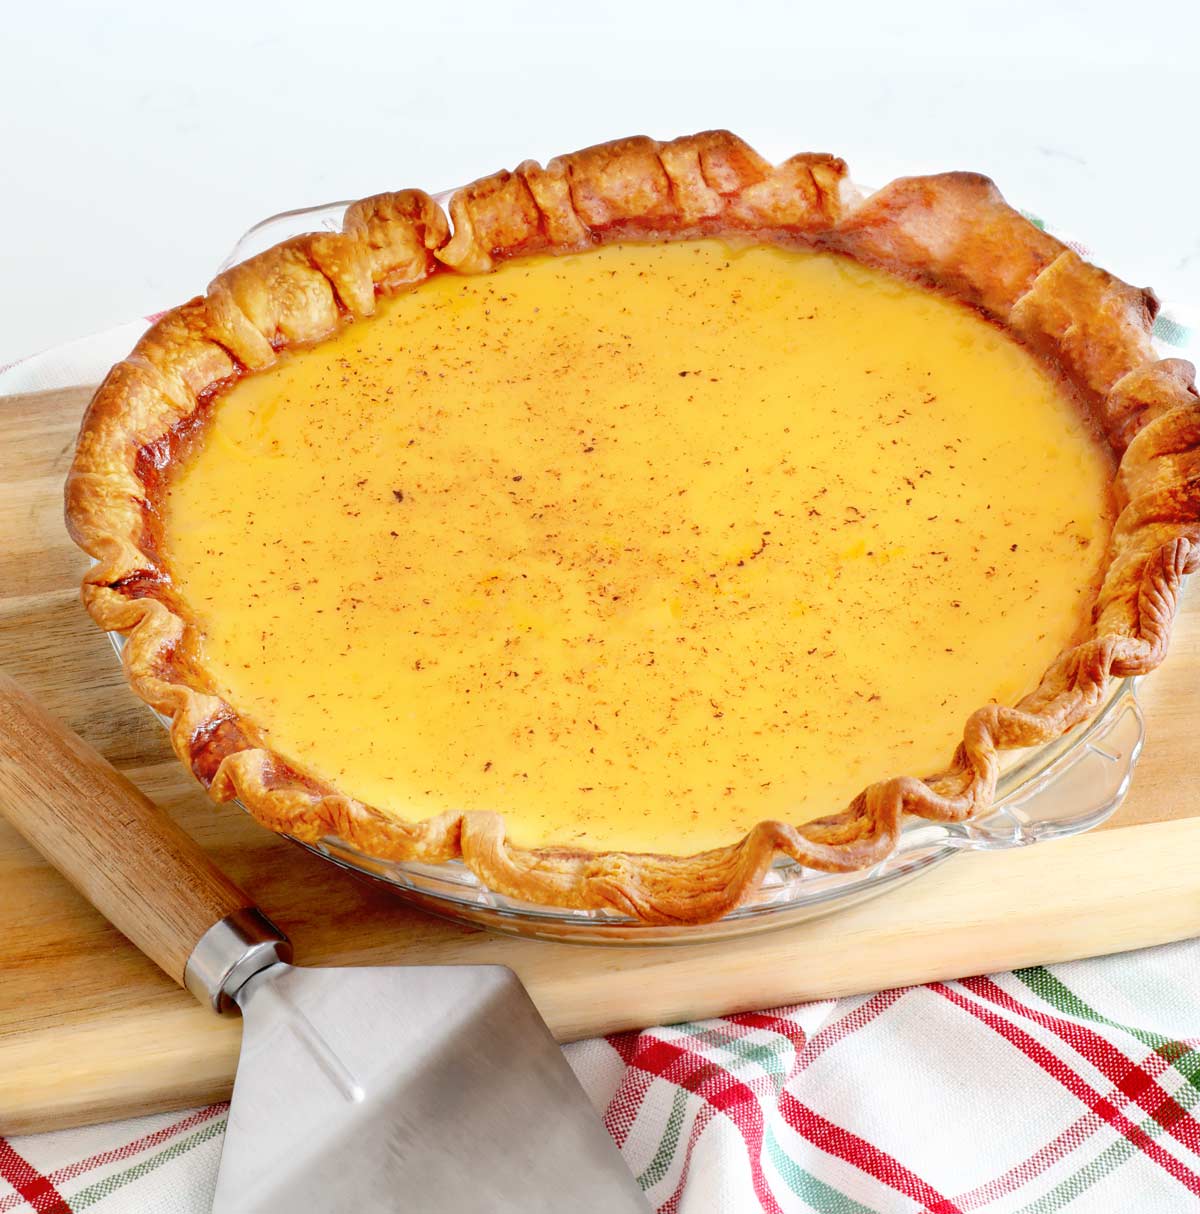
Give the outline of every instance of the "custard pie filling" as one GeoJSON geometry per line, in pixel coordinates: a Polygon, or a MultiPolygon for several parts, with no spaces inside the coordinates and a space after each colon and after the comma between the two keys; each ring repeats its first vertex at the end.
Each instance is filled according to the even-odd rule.
{"type": "Polygon", "coordinates": [[[1015,704],[1063,649],[1085,635],[1111,529],[1113,462],[1066,386],[1012,338],[963,304],[831,253],[702,238],[515,259],[484,275],[436,274],[323,341],[282,351],[276,364],[221,391],[160,492],[161,553],[175,591],[188,603],[194,647],[217,693],[295,768],[407,822],[451,811],[499,810],[512,844],[684,854],[734,843],[764,818],[797,823],[840,810],[866,785],[901,772],[922,777],[946,767],[971,712],[987,701],[1015,704]]]}

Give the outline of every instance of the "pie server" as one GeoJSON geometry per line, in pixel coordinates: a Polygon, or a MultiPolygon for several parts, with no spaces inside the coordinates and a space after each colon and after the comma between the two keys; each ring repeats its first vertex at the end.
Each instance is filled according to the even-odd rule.
{"type": "Polygon", "coordinates": [[[306,969],[291,966],[289,942],[178,826],[84,742],[47,714],[0,672],[0,803],[15,827],[142,951],[216,1013],[240,1009],[246,1023],[214,1205],[215,1214],[359,1212],[530,1214],[567,1211],[648,1214],[648,1205],[520,982],[507,968],[481,965],[306,969]]]}

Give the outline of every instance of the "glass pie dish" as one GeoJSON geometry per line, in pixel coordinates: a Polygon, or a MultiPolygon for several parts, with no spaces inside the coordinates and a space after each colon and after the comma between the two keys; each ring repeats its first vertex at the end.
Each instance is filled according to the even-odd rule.
{"type": "MultiPolygon", "coordinates": [[[[544,939],[595,943],[656,944],[722,939],[779,927],[835,911],[889,890],[964,850],[1012,848],[1085,831],[1110,816],[1126,793],[1145,733],[1133,680],[1113,680],[1098,713],[1090,720],[1051,744],[1008,754],[991,812],[965,823],[938,824],[915,819],[904,825],[897,848],[884,862],[849,874],[808,870],[789,858],[778,858],[757,890],[735,910],[714,923],[681,926],[648,924],[614,911],[568,909],[520,901],[491,891],[459,860],[435,865],[379,859],[334,836],[305,846],[342,867],[386,883],[395,892],[426,910],[498,931],[544,939]]],[[[347,201],[287,212],[254,225],[233,249],[223,268],[303,232],[340,230],[347,201]]],[[[450,192],[435,197],[444,206],[450,192]]],[[[113,634],[119,652],[122,639],[113,634]]]]}

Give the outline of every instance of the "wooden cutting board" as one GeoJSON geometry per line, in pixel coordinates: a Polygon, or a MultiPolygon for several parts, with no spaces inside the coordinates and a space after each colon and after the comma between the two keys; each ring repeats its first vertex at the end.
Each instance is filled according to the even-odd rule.
{"type": "MultiPolygon", "coordinates": [[[[1169,662],[1142,687],[1150,737],[1129,798],[1104,831],[1018,851],[958,857],[904,888],[824,920],[727,943],[637,948],[598,948],[502,938],[421,914],[383,889],[348,875],[257,826],[236,806],[215,807],[175,760],[159,723],[126,688],[108,643],[80,607],[76,588],[86,560],[67,540],[61,520],[61,487],[88,388],[0,398],[0,663],[178,819],[292,936],[301,963],[498,962],[516,969],[559,1039],[1140,947],[1200,933],[1200,786],[1195,775],[1200,687],[1200,595],[1186,600],[1169,662]]],[[[117,934],[0,819],[0,1133],[28,1132],[202,1103],[228,1095],[239,1044],[240,1021],[206,1013],[117,934]]]]}

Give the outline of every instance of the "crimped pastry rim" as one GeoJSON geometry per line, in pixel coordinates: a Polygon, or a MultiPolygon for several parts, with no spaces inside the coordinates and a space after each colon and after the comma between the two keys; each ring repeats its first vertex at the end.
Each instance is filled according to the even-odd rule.
{"type": "Polygon", "coordinates": [[[1149,339],[1155,299],[1094,268],[1008,207],[988,179],[961,173],[898,180],[863,199],[849,186],[842,160],[803,154],[773,168],[729,132],[707,132],[661,144],[639,136],[482,179],[450,197],[453,233],[433,199],[417,190],[380,195],[350,205],[342,232],[290,239],[222,273],[203,296],[165,314],[98,388],[84,419],[66,490],[67,522],[74,540],[98,562],[83,580],[84,603],[100,627],[127,635],[124,664],[135,692],[170,719],[174,750],[218,801],[237,797],[262,823],[312,844],[329,835],[378,858],[434,863],[458,857],[489,887],[508,896],[562,908],[607,908],[646,922],[685,923],[716,919],[743,901],[779,852],[810,868],[847,872],[877,863],[893,851],[905,813],[935,821],[962,820],[992,804],[1001,750],[1047,742],[1094,714],[1109,677],[1144,674],[1163,659],[1182,578],[1200,565],[1200,407],[1190,363],[1155,358],[1149,339]],[[1090,409],[1120,461],[1114,485],[1119,509],[1091,633],[1059,656],[1035,691],[1015,708],[988,705],[971,716],[949,769],[923,780],[902,776],[871,785],[840,814],[798,826],[764,821],[734,845],[689,857],[509,846],[500,814],[477,811],[406,823],[338,793],[258,744],[254,726],[208,690],[188,648],[187,608],[174,597],[165,569],[147,545],[146,513],[157,459],[170,459],[168,436],[231,377],[268,367],[284,344],[316,340],[374,309],[376,295],[413,286],[441,267],[477,274],[522,253],[576,251],[616,239],[673,239],[729,233],[839,252],[940,290],[984,312],[1066,376],[1090,409]]]}

